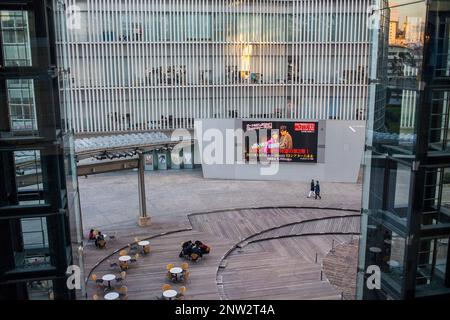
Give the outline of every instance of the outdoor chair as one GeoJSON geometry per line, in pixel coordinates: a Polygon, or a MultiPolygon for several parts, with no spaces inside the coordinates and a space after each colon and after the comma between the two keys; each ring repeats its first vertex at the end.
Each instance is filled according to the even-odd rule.
{"type": "Polygon", "coordinates": [[[166,300],[166,299],[163,294],[165,290],[166,291],[172,289],[172,286],[169,284],[164,284],[162,287],[162,291],[161,298],[162,300],[166,300]]]}
{"type": "Polygon", "coordinates": [[[123,285],[123,286],[120,287],[119,291],[119,295],[122,296],[126,296],[128,292],[128,288],[127,287],[123,285]]]}
{"type": "Polygon", "coordinates": [[[198,254],[194,253],[192,253],[190,257],[193,262],[197,262],[200,256],[198,254]]]}
{"type": "Polygon", "coordinates": [[[126,277],[126,272],[124,271],[123,270],[117,278],[116,276],[116,282],[120,282],[123,283],[126,277]]]}
{"type": "Polygon", "coordinates": [[[98,240],[97,242],[98,248],[102,249],[106,248],[106,241],[104,240],[98,240]]]}
{"type": "Polygon", "coordinates": [[[185,271],[184,271],[182,275],[182,279],[185,283],[189,280],[190,274],[191,273],[187,270],[185,271]]]}
{"type": "Polygon", "coordinates": [[[96,274],[92,274],[91,277],[92,281],[97,285],[98,288],[103,287],[103,281],[100,277],[99,279],[96,274]]]}
{"type": "Polygon", "coordinates": [[[182,263],[180,267],[183,269],[183,272],[188,270],[189,266],[187,262],[183,262],[185,263],[182,263]]]}
{"type": "Polygon", "coordinates": [[[166,265],[167,273],[166,275],[169,280],[171,280],[173,276],[170,272],[170,268],[171,270],[174,266],[175,265],[171,263],[166,265]]]}
{"type": "Polygon", "coordinates": [[[184,286],[180,287],[176,297],[175,299],[180,300],[184,300],[185,293],[187,289],[185,288],[187,287],[184,286]]]}

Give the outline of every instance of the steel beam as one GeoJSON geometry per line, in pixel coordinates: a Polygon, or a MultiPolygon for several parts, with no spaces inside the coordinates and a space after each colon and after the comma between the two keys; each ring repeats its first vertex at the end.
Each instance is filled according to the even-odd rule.
{"type": "Polygon", "coordinates": [[[124,159],[126,160],[109,161],[90,164],[80,165],[77,166],[77,176],[85,176],[95,174],[125,170],[131,169],[138,168],[139,164],[139,159],[124,159]]]}

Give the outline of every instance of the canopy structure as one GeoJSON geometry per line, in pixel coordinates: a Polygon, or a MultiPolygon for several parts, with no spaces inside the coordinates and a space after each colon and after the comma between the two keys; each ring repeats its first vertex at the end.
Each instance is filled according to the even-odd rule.
{"type": "Polygon", "coordinates": [[[81,138],[75,138],[75,151],[78,161],[87,158],[95,158],[98,160],[114,159],[132,157],[138,153],[147,152],[156,149],[171,149],[182,141],[191,144],[193,140],[189,137],[185,137],[188,139],[175,139],[162,132],[148,132],[144,133],[135,133],[115,135],[81,138]]]}
{"type": "Polygon", "coordinates": [[[100,149],[107,149],[125,147],[139,146],[157,143],[165,142],[169,142],[172,140],[165,133],[159,132],[150,132],[146,133],[139,133],[125,134],[105,136],[77,139],[75,141],[75,149],[76,153],[87,151],[92,151],[100,149]]]}

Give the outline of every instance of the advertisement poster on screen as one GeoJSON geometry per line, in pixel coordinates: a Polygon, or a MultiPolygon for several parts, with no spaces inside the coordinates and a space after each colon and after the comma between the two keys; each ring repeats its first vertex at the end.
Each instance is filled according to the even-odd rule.
{"type": "Polygon", "coordinates": [[[304,162],[317,163],[318,128],[318,122],[305,121],[301,122],[287,121],[243,121],[243,128],[245,135],[245,158],[247,162],[251,159],[285,162],[304,162]]]}

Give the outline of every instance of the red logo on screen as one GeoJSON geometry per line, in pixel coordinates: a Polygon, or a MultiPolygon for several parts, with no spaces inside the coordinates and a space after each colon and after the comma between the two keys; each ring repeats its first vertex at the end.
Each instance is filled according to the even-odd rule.
{"type": "Polygon", "coordinates": [[[315,128],[316,124],[314,123],[295,123],[294,126],[294,130],[297,131],[309,133],[315,132],[315,128]]]}

